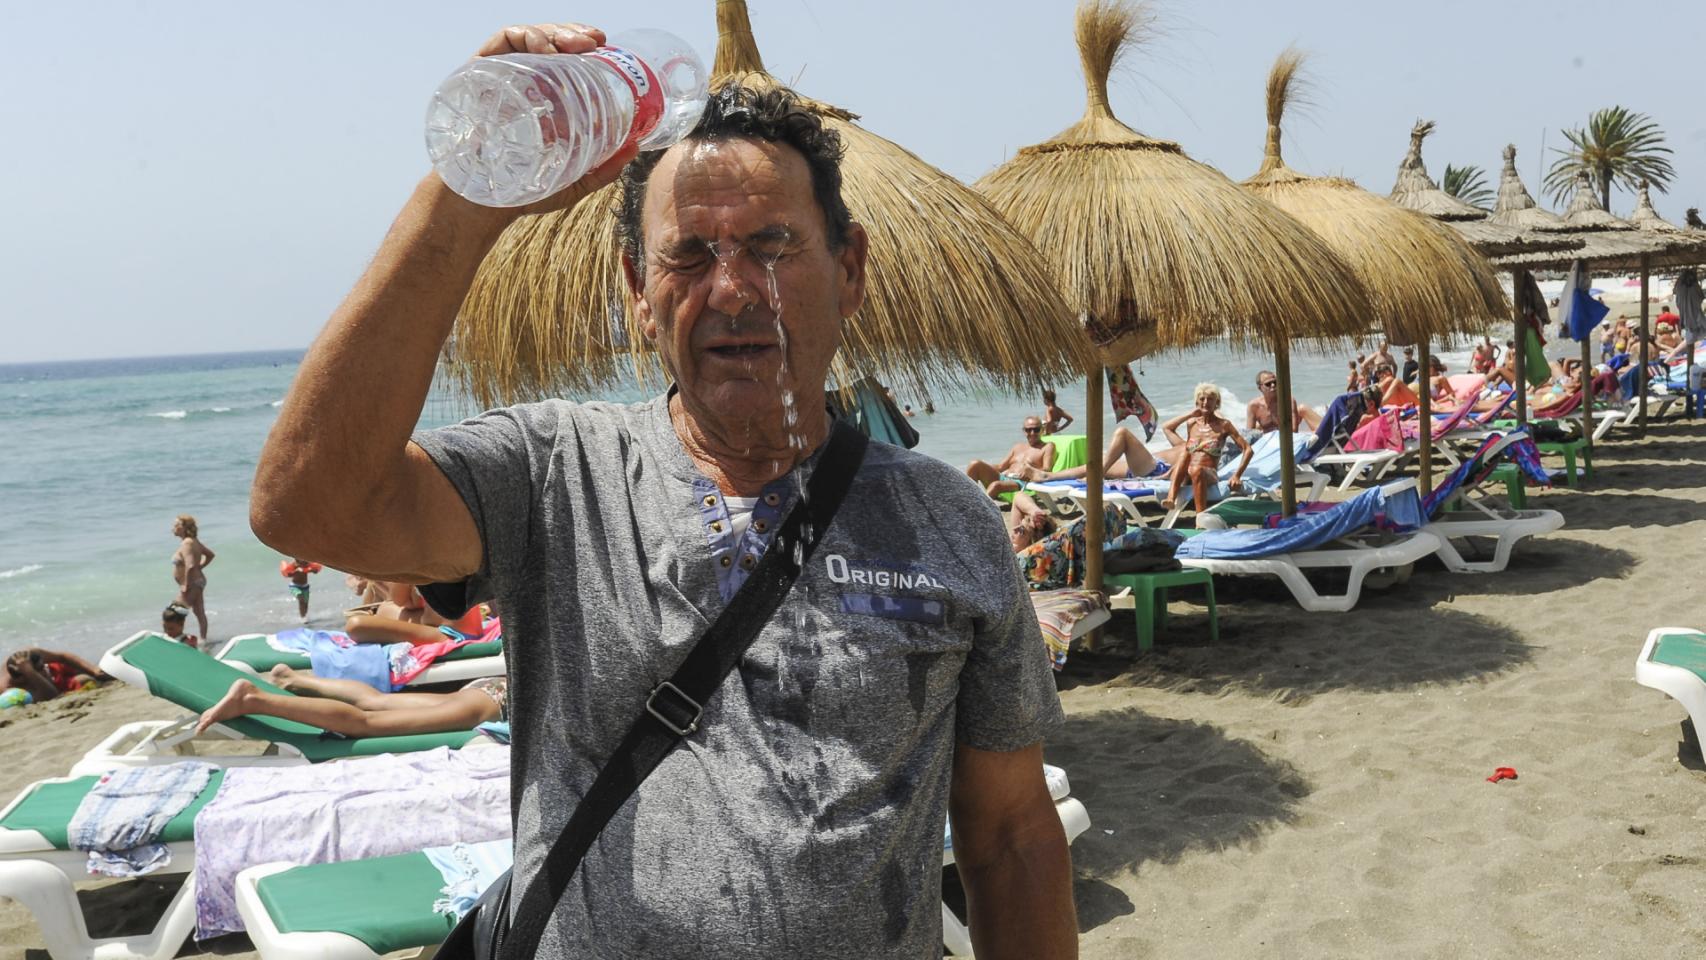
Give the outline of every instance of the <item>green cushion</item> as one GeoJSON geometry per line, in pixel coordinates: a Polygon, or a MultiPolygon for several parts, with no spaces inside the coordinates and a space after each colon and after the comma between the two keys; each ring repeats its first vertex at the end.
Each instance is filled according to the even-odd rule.
{"type": "MultiPolygon", "coordinates": [[[[199,714],[219,702],[237,679],[251,681],[261,691],[287,696],[292,695],[263,679],[157,634],[148,634],[120,650],[119,658],[145,675],[150,693],[199,714]]],[[[252,715],[223,721],[223,725],[247,738],[289,744],[314,761],[354,756],[414,752],[442,745],[459,748],[476,734],[472,731],[357,739],[333,737],[320,728],[275,717],[252,715]]]]}
{"type": "Polygon", "coordinates": [[[354,937],[379,954],[441,943],[453,927],[451,917],[433,912],[432,903],[442,896],[443,877],[423,852],[402,855],[297,867],[261,878],[255,887],[260,900],[281,933],[338,932],[354,937]]]}
{"type": "MultiPolygon", "coordinates": [[[[258,672],[266,672],[279,663],[297,670],[311,670],[310,658],[306,654],[274,648],[263,635],[240,639],[222,654],[221,660],[244,663],[258,672]]],[[[470,643],[437,658],[436,663],[476,659],[500,655],[504,651],[501,637],[491,641],[470,643]]]]}
{"type": "Polygon", "coordinates": [[[1263,526],[1267,518],[1279,512],[1283,505],[1278,501],[1244,497],[1225,499],[1204,511],[1224,520],[1229,527],[1256,527],[1263,526]]]}
{"type": "MultiPolygon", "coordinates": [[[[11,830],[33,830],[39,833],[56,849],[69,849],[68,826],[82,800],[96,784],[98,776],[74,778],[68,782],[38,783],[19,804],[0,821],[0,828],[11,830]]],[[[196,815],[218,792],[225,770],[215,770],[208,785],[194,801],[167,823],[159,838],[160,842],[180,842],[192,840],[194,836],[193,824],[196,815]]]]}
{"type": "Polygon", "coordinates": [[[1689,670],[1706,681],[1706,634],[1698,632],[1662,634],[1655,644],[1651,661],[1689,670]]]}
{"type": "Polygon", "coordinates": [[[270,645],[266,637],[257,635],[240,639],[223,652],[220,659],[229,662],[242,663],[259,672],[264,672],[277,665],[283,664],[295,670],[310,670],[311,666],[309,657],[304,653],[282,651],[270,645]]]}

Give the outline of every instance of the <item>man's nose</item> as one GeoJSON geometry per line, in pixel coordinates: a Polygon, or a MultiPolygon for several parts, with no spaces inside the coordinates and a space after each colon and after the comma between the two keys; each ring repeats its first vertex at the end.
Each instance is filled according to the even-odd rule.
{"type": "Polygon", "coordinates": [[[710,307],[731,317],[738,317],[761,299],[759,290],[745,277],[737,256],[717,257],[710,276],[711,289],[707,302],[710,307]]]}

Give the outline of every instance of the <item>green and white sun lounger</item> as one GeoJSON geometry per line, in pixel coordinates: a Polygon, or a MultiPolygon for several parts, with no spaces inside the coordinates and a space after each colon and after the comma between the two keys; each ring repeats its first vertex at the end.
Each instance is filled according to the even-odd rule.
{"type": "MultiPolygon", "coordinates": [[[[500,638],[494,641],[469,643],[441,657],[413,680],[410,686],[439,683],[464,682],[478,678],[504,676],[506,671],[503,642],[500,638]]],[[[307,654],[275,647],[269,636],[262,634],[247,634],[234,637],[219,651],[218,659],[240,670],[251,673],[264,674],[281,663],[295,670],[307,671],[312,667],[307,654]]]]}
{"type": "Polygon", "coordinates": [[[1636,661],[1635,678],[1638,683],[1663,692],[1678,701],[1687,712],[1698,737],[1706,728],[1706,632],[1685,627],[1661,627],[1650,632],[1636,661]]]}
{"type": "MultiPolygon", "coordinates": [[[[0,812],[0,898],[18,901],[34,915],[49,955],[56,960],[163,960],[175,956],[195,925],[195,900],[193,879],[185,881],[151,931],[145,934],[97,939],[91,937],[73,886],[107,879],[87,874],[87,853],[70,849],[67,830],[80,802],[98,780],[94,775],[40,781],[27,788],[0,812]]],[[[216,794],[224,773],[217,771],[199,797],[166,825],[159,840],[167,844],[173,859],[158,875],[191,873],[194,865],[193,825],[196,814],[216,794]]]]}
{"type": "Polygon", "coordinates": [[[199,715],[223,698],[235,680],[248,680],[266,692],[290,695],[267,681],[158,634],[144,631],[118,644],[101,657],[101,669],[112,676],[184,708],[189,714],[177,721],[150,721],[126,724],[102,741],[71,769],[74,774],[96,773],[120,767],[160,764],[192,758],[228,765],[289,765],[387,753],[407,753],[441,746],[460,747],[476,736],[475,731],[369,738],[344,738],[309,725],[272,717],[246,716],[215,725],[198,737],[193,728],[199,715]],[[263,753],[219,750],[235,741],[259,741],[267,745],[263,753]]]}
{"type": "MultiPolygon", "coordinates": [[[[236,882],[236,901],[246,929],[262,960],[375,960],[388,954],[438,945],[453,927],[449,917],[434,913],[431,904],[442,896],[443,878],[423,852],[340,863],[299,866],[275,862],[239,872],[236,882]]],[[[1049,788],[1069,843],[1089,828],[1090,820],[1082,804],[1070,795],[1064,771],[1045,767],[1049,788]]],[[[944,945],[957,956],[971,956],[972,950],[968,928],[943,904],[944,945]]],[[[951,847],[944,849],[943,866],[954,863],[951,847]]]]}

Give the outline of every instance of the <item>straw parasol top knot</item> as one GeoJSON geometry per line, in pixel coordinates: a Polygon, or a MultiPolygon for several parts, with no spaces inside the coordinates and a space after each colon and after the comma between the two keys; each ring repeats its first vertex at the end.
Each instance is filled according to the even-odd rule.
{"type": "Polygon", "coordinates": [[[1515,159],[1518,148],[1508,143],[1503,151],[1504,162],[1494,211],[1490,219],[1493,223],[1505,226],[1546,231],[1560,231],[1569,228],[1558,215],[1539,206],[1527,190],[1518,173],[1515,159]]]}
{"type": "Polygon", "coordinates": [[[1576,173],[1572,199],[1563,216],[1564,223],[1574,229],[1601,230],[1633,230],[1633,225],[1613,215],[1604,207],[1587,171],[1583,170],[1576,173]]]}
{"type": "Polygon", "coordinates": [[[1267,140],[1260,170],[1242,186],[1285,211],[1316,233],[1354,272],[1368,294],[1377,317],[1390,341],[1403,344],[1423,342],[1437,337],[1479,332],[1506,315],[1503,293],[1487,262],[1464,241],[1438,223],[1360,188],[1347,178],[1306,176],[1286,166],[1279,150],[1284,111],[1297,92],[1304,56],[1290,47],[1280,54],[1269,73],[1266,89],[1267,140]]]}
{"type": "Polygon", "coordinates": [[[1685,214],[1685,224],[1687,228],[1697,230],[1706,230],[1706,220],[1702,220],[1699,210],[1699,208],[1691,207],[1686,209],[1685,214]]]}
{"type": "Polygon", "coordinates": [[[1637,206],[1628,221],[1641,229],[1650,232],[1673,233],[1685,232],[1684,229],[1662,218],[1657,212],[1650,199],[1648,182],[1644,179],[1639,183],[1637,206]]]}
{"type": "Polygon", "coordinates": [[[1155,15],[1147,5],[1116,0],[1090,0],[1079,5],[1075,19],[1075,34],[1086,87],[1086,108],[1081,120],[1050,140],[1021,150],[1045,153],[1085,148],[1155,150],[1181,154],[1182,148],[1175,142],[1147,137],[1118,120],[1112,112],[1108,94],[1108,82],[1113,69],[1124,55],[1153,36],[1155,15]]]}
{"type": "Polygon", "coordinates": [[[1487,218],[1487,213],[1444,192],[1428,174],[1422,155],[1422,142],[1435,128],[1433,121],[1417,120],[1411,131],[1409,147],[1400,164],[1396,182],[1388,198],[1405,208],[1419,212],[1438,220],[1480,220],[1487,218]]]}
{"type": "Polygon", "coordinates": [[[1117,0],[1081,0],[1076,16],[1076,35],[1092,95],[1083,119],[1047,142],[1022,149],[975,184],[1017,228],[1031,238],[1052,266],[1069,305],[1080,312],[1105,364],[1118,365],[1161,348],[1184,347],[1215,337],[1273,342],[1294,337],[1360,337],[1375,322],[1373,309],[1357,276],[1321,239],[1296,220],[1231,182],[1222,172],[1190,158],[1177,144],[1145,137],[1115,120],[1104,96],[1109,68],[1134,40],[1134,28],[1149,23],[1147,7],[1117,0]]]}

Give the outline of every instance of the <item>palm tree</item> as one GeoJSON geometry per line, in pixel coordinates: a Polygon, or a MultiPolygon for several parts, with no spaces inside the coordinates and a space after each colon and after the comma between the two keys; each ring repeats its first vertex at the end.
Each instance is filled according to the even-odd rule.
{"type": "Polygon", "coordinates": [[[1554,149],[1560,156],[1545,175],[1544,190],[1556,202],[1566,198],[1573,186],[1578,172],[1585,171],[1600,192],[1602,202],[1609,210],[1611,185],[1615,182],[1632,192],[1643,178],[1663,193],[1676,173],[1665,156],[1673,152],[1664,143],[1665,137],[1661,127],[1646,115],[1616,106],[1592,112],[1586,128],[1566,129],[1564,134],[1571,144],[1569,149],[1554,149]]]}
{"type": "Polygon", "coordinates": [[[1468,204],[1485,209],[1490,209],[1495,198],[1494,192],[1487,184],[1483,169],[1474,165],[1459,167],[1447,164],[1445,168],[1441,186],[1444,192],[1468,204]]]}

